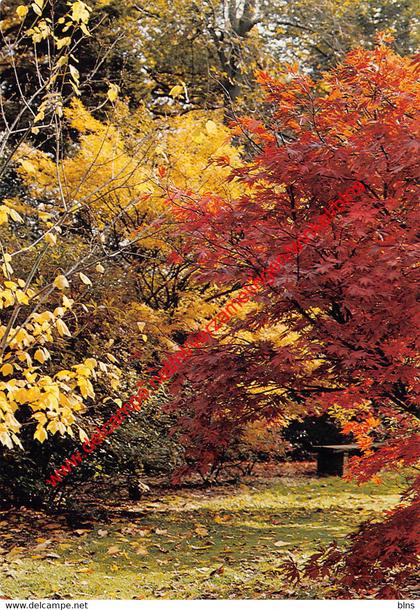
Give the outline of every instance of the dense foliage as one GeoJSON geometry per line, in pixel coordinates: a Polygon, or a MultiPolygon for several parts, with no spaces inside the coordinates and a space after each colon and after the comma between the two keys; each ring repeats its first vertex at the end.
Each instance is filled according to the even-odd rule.
{"type": "MultiPolygon", "coordinates": [[[[415,375],[417,318],[413,286],[417,269],[415,206],[418,186],[418,60],[414,56],[417,23],[414,0],[234,1],[182,0],[130,1],[3,0],[0,27],[0,483],[3,504],[25,504],[57,510],[77,497],[79,482],[116,479],[127,482],[130,497],[136,500],[136,484],[145,475],[163,475],[166,481],[179,481],[186,472],[212,482],[219,475],[250,474],[256,462],[306,456],[316,442],[356,440],[364,454],[354,459],[348,474],[361,481],[377,478],[382,470],[413,466],[418,458],[418,406],[415,375]],[[172,354],[243,290],[249,277],[260,274],[283,250],[291,246],[339,193],[359,182],[365,188],[279,271],[272,282],[241,307],[230,326],[186,360],[180,372],[65,482],[66,491],[47,489],[43,480],[90,435],[172,354]],[[386,30],[375,47],[377,29],[386,30]]],[[[338,595],[349,589],[356,595],[394,596],[411,582],[415,551],[413,526],[418,509],[418,480],[381,523],[365,523],[342,551],[332,544],[302,567],[291,559],[284,571],[292,581],[328,577],[338,595]]]]}
{"type": "MultiPolygon", "coordinates": [[[[363,481],[384,470],[414,464],[418,459],[418,426],[419,418],[415,360],[418,321],[414,288],[418,253],[415,242],[416,229],[418,125],[416,111],[418,107],[417,62],[401,58],[382,44],[372,51],[353,50],[344,62],[317,83],[293,70],[274,80],[264,73],[259,76],[272,106],[266,125],[249,117],[238,120],[237,133],[245,131],[257,151],[250,162],[232,172],[232,178],[244,184],[244,195],[233,201],[208,194],[203,198],[176,191],[183,231],[189,235],[188,250],[194,248],[203,281],[215,281],[221,288],[245,283],[250,273],[261,273],[275,257],[299,237],[327,202],[352,181],[360,181],[366,189],[289,263],[283,264],[271,286],[256,296],[247,313],[207,349],[199,349],[173,384],[180,394],[173,404],[188,443],[190,457],[196,467],[205,471],[247,422],[262,418],[284,418],[328,412],[341,421],[344,433],[351,433],[366,454],[353,460],[352,474],[363,481]],[[371,451],[372,440],[384,441],[376,454],[371,451]]],[[[375,589],[375,583],[382,583],[378,595],[391,594],[404,580],[415,556],[413,528],[415,521],[410,518],[404,531],[395,526],[418,510],[417,487],[412,488],[399,509],[381,526],[366,526],[356,538],[350,555],[345,555],[343,584],[360,592],[375,589]],[[396,569],[385,588],[378,575],[384,567],[396,569]]],[[[337,569],[338,550],[321,564],[319,571],[337,569]]]]}

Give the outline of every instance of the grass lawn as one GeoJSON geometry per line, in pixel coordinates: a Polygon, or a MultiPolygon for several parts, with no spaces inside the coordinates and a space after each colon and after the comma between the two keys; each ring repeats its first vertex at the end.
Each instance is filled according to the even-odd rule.
{"type": "Polygon", "coordinates": [[[170,598],[174,599],[207,598],[306,598],[323,596],[316,590],[293,590],[282,578],[279,569],[283,557],[290,552],[302,559],[315,550],[320,543],[324,544],[334,539],[341,540],[360,522],[393,506],[405,485],[404,476],[388,476],[381,485],[369,484],[361,486],[332,477],[322,479],[306,476],[291,476],[267,480],[259,479],[245,485],[195,490],[188,489],[149,498],[141,502],[128,505],[134,516],[114,517],[105,523],[92,522],[88,526],[74,530],[68,527],[62,517],[53,519],[41,513],[24,509],[0,513],[0,595],[13,598],[140,599],[170,598]]]}

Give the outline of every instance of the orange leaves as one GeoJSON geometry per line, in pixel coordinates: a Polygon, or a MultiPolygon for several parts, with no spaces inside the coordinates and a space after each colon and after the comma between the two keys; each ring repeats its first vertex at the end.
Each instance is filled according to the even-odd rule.
{"type": "Polygon", "coordinates": [[[367,453],[361,457],[355,457],[351,458],[346,478],[355,478],[360,482],[365,482],[374,479],[380,471],[387,470],[394,470],[400,467],[408,467],[418,463],[418,450],[420,446],[420,434],[413,432],[410,434],[400,434],[395,438],[389,440],[381,446],[374,452],[367,453]]]}
{"type": "Polygon", "coordinates": [[[344,434],[352,434],[356,440],[359,446],[364,452],[368,452],[372,446],[373,440],[371,436],[369,436],[371,432],[381,425],[381,420],[371,415],[370,415],[361,421],[351,421],[344,424],[342,430],[344,434]]]}
{"type": "Polygon", "coordinates": [[[233,129],[233,133],[238,135],[242,135],[245,130],[253,133],[261,141],[270,142],[274,143],[276,141],[274,135],[266,128],[262,122],[253,118],[247,117],[241,117],[236,123],[236,125],[233,129]]]}

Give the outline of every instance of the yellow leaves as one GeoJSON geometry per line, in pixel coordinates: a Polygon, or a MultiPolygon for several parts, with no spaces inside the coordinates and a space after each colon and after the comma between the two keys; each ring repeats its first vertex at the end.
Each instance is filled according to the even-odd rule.
{"type": "Polygon", "coordinates": [[[118,379],[113,377],[109,380],[110,386],[111,384],[112,389],[117,390],[119,389],[120,383],[118,379]]]}
{"type": "Polygon", "coordinates": [[[23,221],[22,217],[21,217],[17,211],[11,208],[10,208],[6,205],[0,205],[0,224],[4,224],[8,221],[8,217],[12,218],[15,222],[18,222],[22,223],[23,221]]]}
{"type": "Polygon", "coordinates": [[[67,279],[64,275],[58,275],[54,280],[53,285],[57,288],[61,290],[64,290],[65,288],[69,288],[69,283],[67,279]]]}
{"type": "Polygon", "coordinates": [[[72,3],[71,6],[71,19],[78,23],[87,24],[89,19],[89,15],[91,8],[80,0],[72,3]]]}
{"type": "MultiPolygon", "coordinates": [[[[34,27],[27,30],[26,34],[31,37],[33,42],[36,44],[47,38],[51,35],[52,31],[50,27],[45,19],[40,19],[34,27]]],[[[32,3],[33,10],[40,16],[42,15],[42,11],[39,7],[32,3]]]]}
{"type": "Polygon", "coordinates": [[[49,311],[47,310],[40,314],[33,314],[33,318],[39,323],[49,322],[53,320],[54,320],[54,315],[49,311]]]}
{"type": "Polygon", "coordinates": [[[24,19],[26,16],[29,10],[29,8],[28,7],[24,5],[21,5],[17,7],[16,12],[17,16],[21,19],[24,19]]]}
{"type": "Polygon", "coordinates": [[[91,367],[86,366],[86,364],[77,364],[79,365],[74,365],[74,367],[78,376],[89,377],[91,374],[91,367]]]}
{"type": "Polygon", "coordinates": [[[13,449],[13,444],[11,436],[8,432],[4,431],[1,430],[1,425],[0,428],[0,442],[4,445],[10,449],[13,449]]]}
{"type": "Polygon", "coordinates": [[[103,132],[103,125],[97,120],[89,112],[77,98],[71,102],[70,107],[65,108],[64,113],[72,128],[76,129],[79,133],[94,132],[103,132]]]}
{"type": "Polygon", "coordinates": [[[71,308],[74,303],[74,301],[73,299],[69,299],[66,295],[63,295],[62,301],[65,308],[71,308]]]}
{"type": "Polygon", "coordinates": [[[4,224],[8,222],[8,211],[6,207],[7,206],[0,206],[0,224],[4,224]]]}
{"type": "Polygon", "coordinates": [[[38,348],[35,353],[33,358],[42,364],[50,357],[49,351],[44,348],[38,348]]]}
{"type": "Polygon", "coordinates": [[[63,320],[57,318],[56,323],[56,327],[58,332],[60,336],[71,336],[71,334],[67,326],[63,320]]]}
{"type": "Polygon", "coordinates": [[[79,85],[80,83],[80,74],[78,70],[74,65],[70,64],[69,63],[68,69],[69,67],[70,77],[70,84],[77,95],[80,95],[79,85]]]}
{"type": "Polygon", "coordinates": [[[79,377],[78,380],[78,385],[80,389],[83,398],[94,398],[95,396],[92,384],[89,380],[83,377],[79,377]]]}
{"type": "Polygon", "coordinates": [[[195,528],[195,534],[200,537],[205,537],[209,536],[209,530],[204,526],[200,524],[198,524],[195,528]]]}
{"type": "Polygon", "coordinates": [[[34,123],[44,120],[45,116],[45,111],[41,106],[38,112],[34,118],[34,123]]]}
{"type": "Polygon", "coordinates": [[[79,274],[80,280],[86,285],[90,285],[91,287],[92,283],[91,280],[83,273],[81,271],[79,274]]]}
{"type": "Polygon", "coordinates": [[[69,66],[69,70],[72,78],[74,81],[78,83],[79,82],[80,74],[78,70],[74,65],[70,64],[69,66]]]}
{"type": "Polygon", "coordinates": [[[43,2],[42,0],[35,0],[35,2],[31,4],[31,7],[35,13],[39,16],[43,15],[42,14],[43,2]]]}
{"type": "Polygon", "coordinates": [[[206,131],[209,135],[213,135],[217,133],[218,128],[216,123],[215,122],[211,120],[207,120],[205,124],[205,127],[206,131]]]}
{"type": "Polygon", "coordinates": [[[43,443],[48,437],[48,435],[45,429],[42,425],[38,425],[34,434],[34,438],[40,442],[41,443],[43,443]]]}
{"type": "Polygon", "coordinates": [[[184,91],[184,87],[181,85],[174,85],[169,92],[169,96],[173,97],[175,99],[181,95],[184,91]]]}
{"type": "Polygon", "coordinates": [[[69,37],[63,37],[65,38],[57,39],[56,42],[56,46],[57,50],[59,50],[65,46],[69,45],[71,42],[71,38],[69,37]]]}
{"type": "Polygon", "coordinates": [[[117,99],[119,94],[120,88],[118,85],[111,83],[107,92],[107,96],[110,101],[113,102],[117,99]]]}
{"type": "Polygon", "coordinates": [[[57,236],[54,234],[50,232],[46,234],[45,233],[44,240],[50,245],[55,245],[57,241],[57,236]]]}
{"type": "MultiPolygon", "coordinates": [[[[54,338],[50,330],[55,328],[61,337],[70,336],[70,332],[65,322],[59,317],[66,313],[66,306],[72,306],[73,300],[64,300],[64,306],[55,308],[54,314],[50,311],[32,313],[26,325],[11,329],[11,335],[0,371],[0,378],[6,378],[0,384],[0,407],[0,443],[12,449],[14,445],[21,446],[19,439],[16,435],[21,426],[14,416],[14,412],[22,405],[27,404],[33,412],[32,418],[38,423],[33,437],[42,444],[47,438],[48,433],[74,435],[71,427],[75,422],[75,411],[83,412],[83,399],[89,397],[94,398],[94,390],[92,384],[87,377],[96,376],[95,368],[98,364],[96,358],[87,358],[83,364],[75,366],[77,372],[62,370],[52,377],[36,372],[52,357],[44,345],[47,341],[52,343],[54,338]],[[32,357],[37,366],[33,367],[30,350],[34,346],[32,357]],[[7,362],[13,354],[15,363],[7,362]]],[[[25,281],[20,278],[14,281],[6,279],[4,283],[4,290],[0,290],[0,303],[13,303],[15,297],[19,303],[28,303],[28,296],[33,296],[33,291],[25,290],[25,281]]],[[[0,338],[4,333],[6,326],[0,325],[0,338]]],[[[57,284],[64,287],[65,281],[59,278],[57,284]]],[[[82,439],[84,433],[79,432],[82,439]]]]}
{"type": "Polygon", "coordinates": [[[10,264],[12,258],[8,253],[4,253],[3,259],[4,261],[2,265],[2,270],[5,276],[8,277],[12,274],[13,274],[13,269],[10,264]]]}
{"type": "Polygon", "coordinates": [[[41,412],[38,412],[32,415],[33,419],[35,419],[38,423],[41,426],[45,425],[47,422],[48,421],[46,416],[45,413],[41,412]]]}
{"type": "Polygon", "coordinates": [[[66,431],[66,427],[63,423],[56,419],[54,419],[49,422],[47,426],[47,430],[53,434],[59,433],[63,435],[66,431]]]}
{"type": "Polygon", "coordinates": [[[232,516],[228,514],[223,514],[225,515],[218,515],[214,518],[214,522],[218,524],[223,524],[231,520],[232,518],[232,516]]]}
{"type": "Polygon", "coordinates": [[[28,305],[29,303],[29,299],[27,294],[21,290],[17,289],[15,294],[16,296],[17,301],[21,304],[28,305]]]}
{"type": "Polygon", "coordinates": [[[14,368],[11,364],[7,363],[1,367],[0,371],[3,376],[8,376],[12,374],[13,374],[14,368]]]}
{"type": "Polygon", "coordinates": [[[85,359],[84,363],[91,371],[97,367],[98,365],[97,360],[94,358],[89,358],[85,359]]]}
{"type": "Polygon", "coordinates": [[[89,438],[86,432],[80,427],[78,429],[79,434],[79,438],[82,443],[83,443],[89,440],[89,438]]]}
{"type": "MultiPolygon", "coordinates": [[[[32,289],[27,289],[24,291],[20,288],[18,288],[18,284],[15,282],[6,280],[4,284],[6,288],[3,290],[0,289],[0,309],[3,309],[13,305],[17,302],[21,304],[26,305],[29,303],[29,299],[33,297],[35,293],[32,289]]],[[[26,284],[20,280],[19,280],[20,284],[26,284]]]]}
{"type": "MultiPolygon", "coordinates": [[[[39,388],[34,386],[29,388],[20,388],[15,392],[13,396],[16,401],[20,404],[25,404],[25,403],[29,404],[40,399],[41,393],[39,388]]],[[[27,381],[31,382],[35,380],[35,379],[29,380],[27,381]]]]}
{"type": "Polygon", "coordinates": [[[105,268],[101,265],[103,264],[98,263],[95,267],[95,270],[99,273],[103,273],[105,272],[105,268]]]}
{"type": "Polygon", "coordinates": [[[8,213],[11,218],[16,222],[24,223],[22,218],[17,211],[11,208],[9,208],[9,212],[8,213]]]}
{"type": "Polygon", "coordinates": [[[33,173],[35,174],[37,170],[36,169],[34,165],[29,160],[25,159],[25,160],[20,161],[21,167],[28,173],[33,173]]]}

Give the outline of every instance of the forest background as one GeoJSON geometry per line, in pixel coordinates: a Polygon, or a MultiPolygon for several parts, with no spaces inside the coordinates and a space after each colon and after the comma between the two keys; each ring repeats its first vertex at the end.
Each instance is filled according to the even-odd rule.
{"type": "MultiPolygon", "coordinates": [[[[415,399],[416,315],[413,287],[416,268],[415,207],[418,179],[416,126],[418,21],[413,0],[286,1],[280,0],[182,0],[145,2],[35,0],[33,4],[5,0],[1,6],[1,115],[0,456],[1,504],[61,512],[78,510],[79,484],[96,485],[95,493],[111,480],[137,502],[147,487],[142,481],[153,475],[173,485],[198,474],[205,482],[250,472],[257,461],[304,459],[314,444],[356,440],[365,454],[353,463],[352,474],[361,481],[376,477],[381,470],[413,466],[418,458],[418,407],[415,399]],[[51,489],[44,480],[104,423],[151,373],[243,289],[250,274],[262,273],[275,253],[290,245],[327,202],[357,179],[367,190],[295,259],[275,282],[244,308],[223,336],[195,352],[170,385],[165,385],[58,488],[51,489]],[[372,441],[382,441],[381,450],[371,453],[372,441]]],[[[411,584],[417,540],[411,529],[418,513],[418,483],[409,482],[401,504],[378,524],[366,523],[344,551],[333,545],[303,567],[288,559],[284,571],[292,581],[327,576],[360,595],[394,596],[411,584]]]]}

